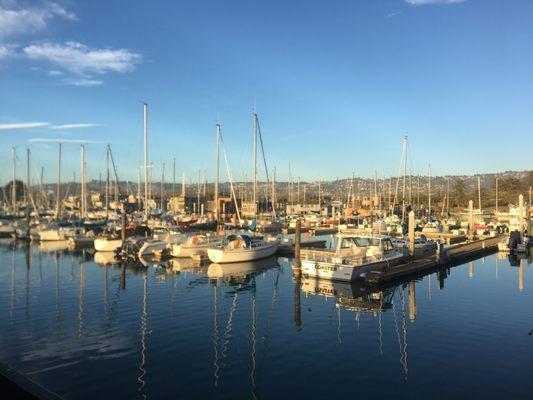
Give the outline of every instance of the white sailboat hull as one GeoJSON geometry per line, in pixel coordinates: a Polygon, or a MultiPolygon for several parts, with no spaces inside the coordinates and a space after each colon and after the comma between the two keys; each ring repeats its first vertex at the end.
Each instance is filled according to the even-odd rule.
{"type": "Polygon", "coordinates": [[[94,246],[96,251],[101,252],[114,252],[114,251],[122,246],[122,241],[123,240],[119,239],[95,238],[94,242],[94,246]]]}
{"type": "Polygon", "coordinates": [[[263,246],[259,246],[254,248],[221,249],[211,248],[207,249],[207,253],[210,261],[220,264],[223,263],[233,263],[257,260],[272,256],[276,253],[279,243],[276,241],[263,246]]]}
{"type": "Polygon", "coordinates": [[[183,258],[192,257],[196,255],[202,254],[206,254],[208,249],[213,246],[213,243],[193,244],[187,244],[176,244],[172,246],[171,252],[171,256],[179,258],[183,258]]]}

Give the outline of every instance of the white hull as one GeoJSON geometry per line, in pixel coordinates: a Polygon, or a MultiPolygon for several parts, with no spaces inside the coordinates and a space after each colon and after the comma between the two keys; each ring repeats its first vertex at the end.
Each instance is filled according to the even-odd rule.
{"type": "Polygon", "coordinates": [[[332,280],[349,281],[353,281],[363,279],[366,274],[371,271],[380,271],[388,267],[396,265],[403,256],[401,255],[397,255],[387,258],[383,258],[383,259],[358,265],[341,264],[311,260],[301,260],[301,266],[304,276],[309,276],[332,280]]]}
{"type": "Polygon", "coordinates": [[[172,246],[171,256],[179,258],[183,258],[192,257],[196,255],[203,254],[207,253],[208,248],[213,247],[214,243],[204,243],[202,244],[176,244],[172,246]]]}
{"type": "Polygon", "coordinates": [[[65,239],[60,236],[59,230],[55,229],[51,229],[53,230],[46,230],[39,232],[39,237],[40,241],[61,241],[65,239]]]}
{"type": "Polygon", "coordinates": [[[94,242],[94,246],[96,251],[101,252],[114,252],[114,251],[122,246],[122,241],[123,240],[119,239],[95,238],[94,242]]]}
{"type": "Polygon", "coordinates": [[[257,260],[272,256],[276,253],[279,243],[276,241],[265,245],[252,248],[222,249],[209,248],[207,251],[208,256],[211,261],[218,264],[225,263],[233,263],[257,260]]]}

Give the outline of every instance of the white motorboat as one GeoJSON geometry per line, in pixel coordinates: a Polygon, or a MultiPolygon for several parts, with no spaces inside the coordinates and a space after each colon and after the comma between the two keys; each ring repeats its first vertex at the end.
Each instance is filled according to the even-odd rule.
{"type": "Polygon", "coordinates": [[[14,235],[16,234],[16,230],[13,224],[7,221],[0,221],[0,238],[10,238],[14,235]]]}
{"type": "Polygon", "coordinates": [[[369,271],[380,271],[395,265],[404,257],[402,252],[393,245],[390,235],[373,235],[339,234],[337,248],[333,250],[302,250],[301,268],[304,275],[336,280],[351,281],[362,279],[369,271]]]}
{"type": "Polygon", "coordinates": [[[278,248],[280,241],[277,239],[270,241],[258,238],[245,234],[230,234],[225,237],[219,247],[208,248],[207,253],[210,260],[215,263],[231,263],[251,261],[266,258],[274,255],[278,248]]]}
{"type": "Polygon", "coordinates": [[[101,235],[94,239],[94,247],[97,252],[114,252],[122,246],[122,240],[118,234],[107,234],[105,235],[101,235]]]}
{"type": "Polygon", "coordinates": [[[211,247],[215,247],[220,245],[222,241],[221,237],[216,237],[205,235],[200,234],[198,235],[189,236],[185,242],[172,245],[171,250],[171,256],[176,257],[192,257],[196,255],[203,254],[207,254],[207,249],[211,247]]]}
{"type": "MultiPolygon", "coordinates": [[[[414,254],[415,258],[420,258],[426,256],[434,255],[436,251],[437,247],[437,242],[431,240],[427,240],[422,234],[423,237],[415,238],[414,243],[414,254]]],[[[391,238],[392,242],[395,247],[402,252],[405,256],[409,256],[409,239],[405,238],[391,238]]]]}
{"type": "Polygon", "coordinates": [[[182,230],[176,226],[171,227],[159,227],[153,229],[152,239],[146,240],[140,248],[138,252],[138,257],[140,258],[144,256],[153,255],[157,251],[161,251],[172,246],[172,245],[177,244],[184,240],[185,236],[182,230]]]}

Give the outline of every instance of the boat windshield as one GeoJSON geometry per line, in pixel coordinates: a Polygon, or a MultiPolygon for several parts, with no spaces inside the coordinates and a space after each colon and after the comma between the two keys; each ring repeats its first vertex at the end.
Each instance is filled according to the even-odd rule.
{"type": "Polygon", "coordinates": [[[374,238],[362,237],[346,237],[348,238],[343,238],[341,244],[341,248],[349,248],[354,245],[358,247],[378,246],[379,248],[379,239],[374,238]]]}

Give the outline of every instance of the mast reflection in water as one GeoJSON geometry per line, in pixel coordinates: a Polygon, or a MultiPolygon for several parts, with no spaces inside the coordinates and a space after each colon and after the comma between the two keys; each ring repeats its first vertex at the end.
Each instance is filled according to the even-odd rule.
{"type": "Polygon", "coordinates": [[[359,284],[323,281],[303,276],[293,276],[292,260],[271,258],[252,263],[197,266],[189,259],[119,265],[105,255],[86,251],[70,252],[59,244],[28,247],[5,241],[0,248],[0,359],[61,396],[72,398],[266,398],[354,396],[407,398],[434,396],[436,382],[454,382],[438,386],[439,397],[464,396],[475,388],[480,397],[527,397],[532,388],[526,367],[533,357],[530,276],[532,256],[517,258],[499,254],[457,266],[437,270],[422,278],[373,289],[359,284]]]}

